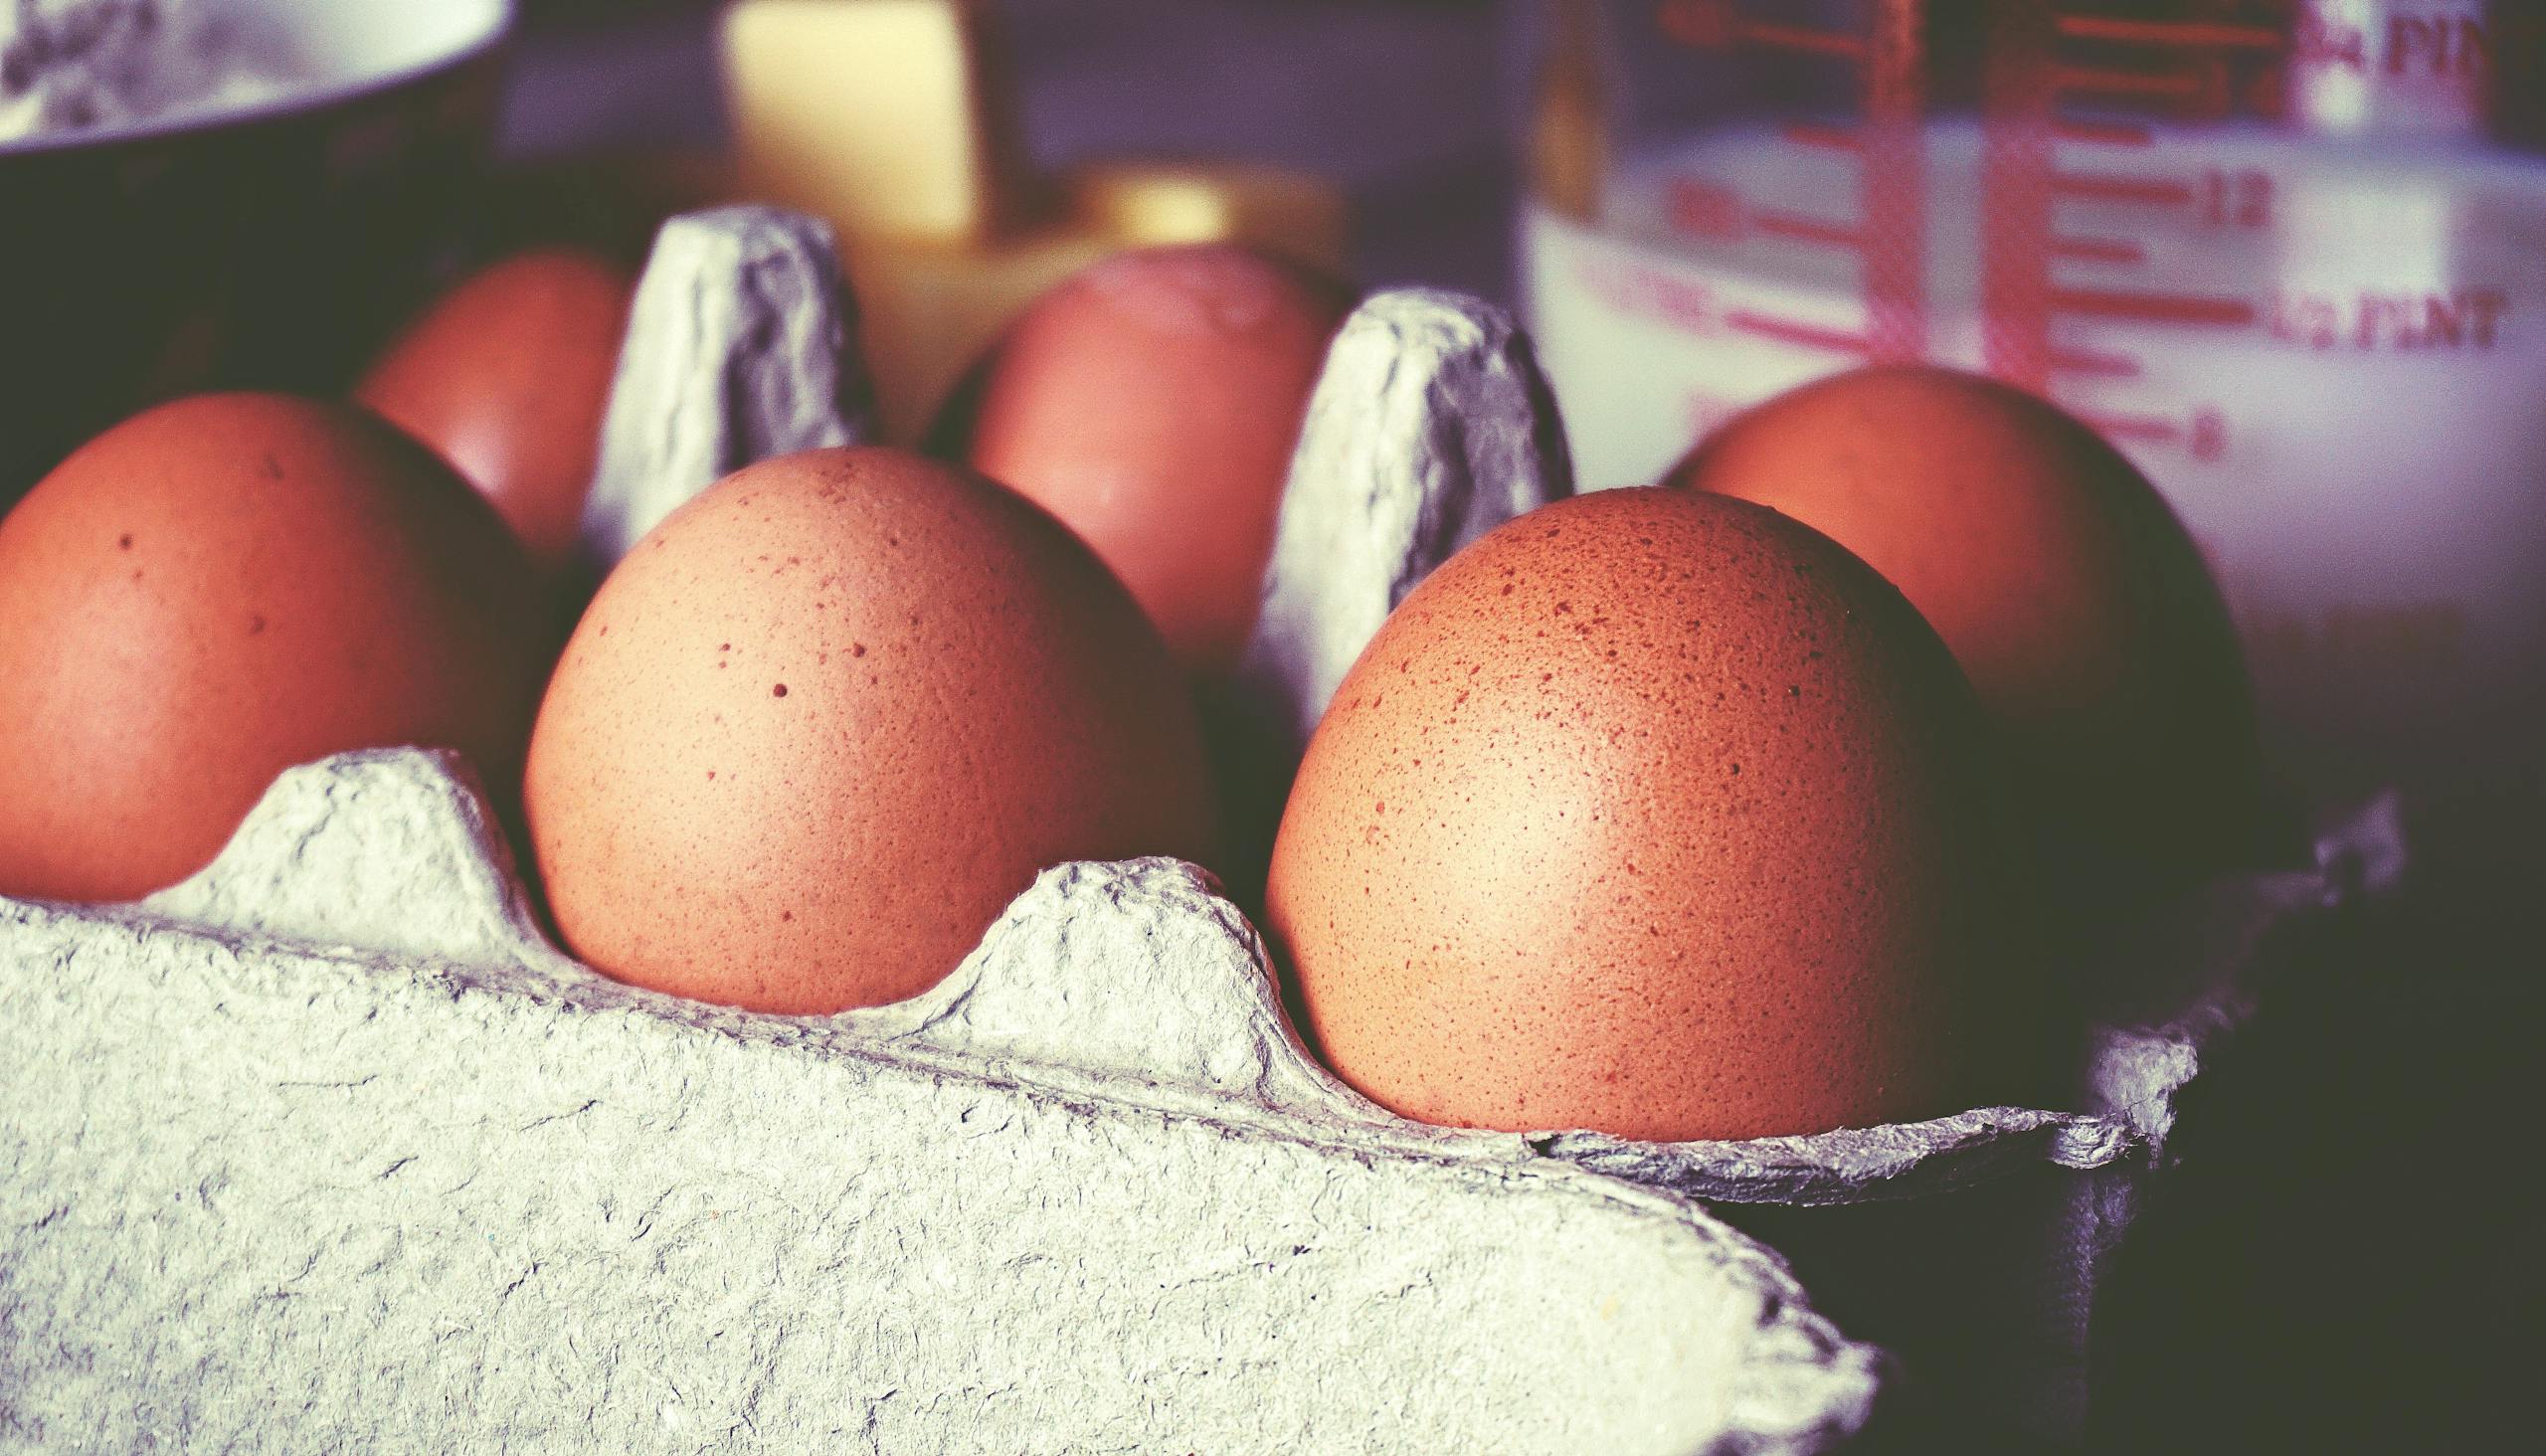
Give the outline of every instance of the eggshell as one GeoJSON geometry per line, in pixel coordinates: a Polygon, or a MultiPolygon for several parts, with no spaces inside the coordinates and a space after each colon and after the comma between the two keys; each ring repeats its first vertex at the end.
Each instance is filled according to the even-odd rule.
{"type": "Polygon", "coordinates": [[[1088,549],[1028,501],[969,471],[883,449],[831,449],[787,455],[739,470],[666,519],[609,577],[569,643],[537,720],[525,784],[533,844],[558,925],[577,954],[605,973],[641,986],[761,1010],[816,1014],[906,999],[944,978],[1039,870],[1061,861],[1169,854],[1208,861],[1213,808],[1190,702],[1152,628],[1088,549]]]}
{"type": "Polygon", "coordinates": [[[272,395],[194,397],[148,411],[90,443],[56,469],[0,524],[0,893],[72,900],[129,899],[175,883],[208,863],[281,769],[341,751],[412,744],[459,749],[498,786],[513,780],[546,664],[546,637],[528,563],[493,512],[428,451],[359,410],[272,395]]]}
{"type": "Polygon", "coordinates": [[[1969,688],[1934,635],[1892,587],[1824,537],[1760,507],[1691,492],[1632,488],[1557,501],[1494,530],[1434,573],[1392,615],[1348,676],[1310,745],[1275,846],[1267,910],[1317,1042],[1343,1077],[1383,1105],[1421,1121],[1512,1130],[1573,1128],[1662,1141],[1806,1134],[1931,1116],[2032,1093],[2041,1001],[2018,966],[2024,899],[1969,688]]]}
{"type": "Polygon", "coordinates": [[[575,549],[584,502],[594,476],[605,408],[622,343],[635,278],[628,271],[596,255],[569,249],[542,249],[514,255],[464,279],[424,312],[376,361],[354,391],[357,399],[434,448],[488,497],[546,574],[563,570],[575,549]]]}
{"type": "Polygon", "coordinates": [[[1671,475],[1672,483],[1761,502],[1824,531],[1888,576],[1933,625],[1966,670],[2019,771],[2024,800],[2074,898],[2133,900],[2200,873],[2244,864],[2256,851],[2264,790],[2250,685],[2230,618],[2195,546],[2146,478],[2089,428],[2035,397],[1989,380],[1934,368],[1879,368],[1810,385],[1762,405],[1720,430],[1671,475]]]}
{"type": "Polygon", "coordinates": [[[1232,245],[1199,245],[1133,251],[1099,264],[1042,297],[1017,320],[992,359],[970,427],[967,458],[976,467],[1036,500],[1081,535],[1125,582],[1187,670],[1217,673],[1233,668],[1253,628],[1284,486],[1310,392],[1350,300],[1344,289],[1232,245]]]}

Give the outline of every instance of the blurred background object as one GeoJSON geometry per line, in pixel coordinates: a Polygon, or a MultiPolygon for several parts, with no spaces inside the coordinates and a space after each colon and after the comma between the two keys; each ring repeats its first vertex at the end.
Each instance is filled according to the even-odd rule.
{"type": "MultiPolygon", "coordinates": [[[[144,402],[212,383],[330,390],[435,288],[474,264],[523,246],[571,242],[634,263],[667,213],[746,192],[728,145],[733,94],[716,0],[471,0],[433,6],[329,6],[322,0],[187,0],[268,17],[349,77],[396,76],[338,106],[299,91],[231,117],[199,117],[142,146],[95,133],[0,148],[0,185],[30,202],[0,237],[0,283],[12,333],[61,342],[8,351],[0,377],[0,499],[12,499],[76,442],[144,402]],[[470,64],[437,68],[417,56],[419,34],[494,29],[514,19],[503,51],[442,40],[470,64]]],[[[850,257],[885,350],[934,345],[906,399],[885,401],[901,436],[986,341],[990,324],[1100,252],[1094,246],[1235,238],[1344,268],[1368,284],[1421,280],[1508,297],[1510,170],[1505,164],[1494,7],[1460,0],[983,0],[1006,53],[988,121],[1013,145],[996,268],[901,239],[850,257]]]]}
{"type": "Polygon", "coordinates": [[[2504,101],[2537,90],[2541,61],[2532,8],[2465,0],[2177,0],[2144,4],[1964,0],[1765,5],[1724,0],[1560,0],[1512,8],[1515,43],[1535,70],[1531,195],[1522,206],[1522,290],[1589,487],[1648,482],[1728,418],[1800,383],[1869,363],[1937,363],[1982,372],[2049,398],[2100,431],[2157,484],[2203,545],[2235,608],[2279,769],[2310,800],[2396,784],[2454,793],[2529,755],[2546,683],[2546,165],[2504,101]]]}
{"type": "MultiPolygon", "coordinates": [[[[506,0],[450,0],[432,5],[346,6],[319,0],[195,0],[195,7],[255,20],[272,83],[159,120],[111,112],[107,124],[39,131],[0,144],[0,504],[15,498],[70,448],[143,403],[215,382],[313,388],[334,382],[367,340],[417,298],[484,162],[503,85],[499,41],[508,19],[506,0]]],[[[0,35],[0,82],[22,96],[57,60],[28,10],[0,35]]]]}
{"type": "MultiPolygon", "coordinates": [[[[1215,164],[1311,175],[1337,187],[1351,203],[1351,270],[1368,285],[1420,280],[1509,298],[1509,170],[1498,7],[1487,0],[990,0],[1005,42],[1026,164],[1049,176],[1110,158],[1215,164]]],[[[503,126],[506,155],[524,164],[603,153],[700,154],[720,146],[727,134],[718,91],[715,0],[532,0],[503,126]]]]}

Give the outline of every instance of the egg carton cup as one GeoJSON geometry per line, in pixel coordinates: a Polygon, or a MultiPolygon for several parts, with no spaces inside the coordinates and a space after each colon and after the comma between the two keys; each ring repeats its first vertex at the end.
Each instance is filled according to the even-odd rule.
{"type": "MultiPolygon", "coordinates": [[[[1050,868],[944,984],[911,1001],[818,1019],[746,1014],[617,985],[551,947],[463,765],[408,749],[344,756],[286,774],[205,873],[135,906],[0,905],[0,1447],[533,1445],[546,1450],[822,1444],[883,1451],[1825,1451],[1931,1417],[1962,1444],[2074,1442],[2084,1422],[2105,1276],[2170,1149],[2179,1097],[2267,994],[2275,941],[2393,878],[2402,852],[2384,809],[2329,834],[2312,869],[2223,882],[2114,956],[2113,997],[2072,1109],[1980,1109],[1925,1123],[1743,1143],[1637,1144],[1574,1131],[1520,1135],[1426,1128],[1369,1105],[1305,1055],[1282,1013],[1261,939],[1202,871],[1167,859],[1050,868]]],[[[1342,673],[1403,593],[1466,540],[1571,487],[1553,410],[1525,338],[1498,309],[1451,293],[1376,294],[1345,323],[1311,404],[1236,699],[1268,730],[1249,751],[1282,778],[1342,673]]],[[[822,236],[784,214],[732,208],[669,226],[638,293],[585,541],[597,569],[716,474],[764,452],[860,438],[849,307],[822,236]]]]}
{"type": "Polygon", "coordinates": [[[662,225],[630,303],[630,326],[611,390],[581,533],[582,555],[600,573],[622,558],[668,514],[725,475],[762,459],[809,450],[871,443],[875,434],[873,387],[857,347],[857,305],[839,271],[836,235],[828,223],[804,214],[760,206],[733,206],[680,215],[662,225]]]}
{"type": "MultiPolygon", "coordinates": [[[[551,948],[467,771],[450,755],[399,749],[341,756],[285,775],[204,874],[130,907],[0,904],[0,1446],[36,1450],[531,1446],[550,1450],[827,1444],[879,1451],[1829,1451],[1866,1428],[1891,1365],[1820,1315],[1784,1260],[1711,1212],[1748,1204],[1859,1219],[1797,1234],[1928,1273],[1925,1283],[2084,1313],[2207,1045],[2252,1005],[2248,991],[2221,985],[2168,1026],[2102,1035],[2105,1113],[1981,1110],[1925,1123],[1798,1139],[1676,1145],[1435,1129],[1394,1118],[1339,1084],[1303,1052],[1280,1009],[1261,940],[1197,868],[1168,859],[1062,865],[1041,875],[947,982],[911,1001],[824,1018],[753,1015],[617,985],[551,948]],[[1883,1237],[1883,1211],[1907,1208],[1926,1242],[1883,1237]]],[[[2321,911],[2340,874],[2273,876],[2248,887],[2238,938],[2321,911]]],[[[1994,1372],[2001,1397],[2027,1399],[2021,1366],[1994,1372]]],[[[1948,1429],[1998,1429],[1985,1413],[1951,1409],[1948,1429]]],[[[2385,854],[2373,819],[2357,853],[2385,854]]]]}
{"type": "Polygon", "coordinates": [[[0,1444],[46,1450],[406,1447],[642,1449],[832,1445],[881,1451],[1298,1450],[1818,1451],[1863,1423],[1878,1384],[1879,1354],[1833,1331],[1775,1257],[1683,1197],[1541,1156],[1519,1138],[1418,1128],[1381,1114],[1325,1076],[1289,1035],[1257,937],[1193,867],[1163,859],[1049,869],[944,984],[912,1001],[820,1019],[750,1015],[616,985],[560,955],[541,937],[482,800],[451,757],[405,750],[347,755],[286,774],[204,874],[132,907],[0,906],[0,1444]]]}

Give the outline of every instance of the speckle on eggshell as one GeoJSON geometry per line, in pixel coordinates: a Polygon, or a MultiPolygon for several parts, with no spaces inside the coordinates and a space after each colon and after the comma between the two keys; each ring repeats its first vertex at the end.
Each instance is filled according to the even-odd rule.
{"type": "Polygon", "coordinates": [[[362,411],[277,394],[210,394],[168,402],[120,424],[74,454],[0,522],[0,894],[116,901],[162,889],[208,864],[281,770],[344,750],[405,745],[460,748],[497,787],[511,783],[548,654],[529,562],[493,510],[423,447],[362,411]]]}
{"type": "Polygon", "coordinates": [[[1039,870],[1061,861],[1171,854],[1208,862],[1213,850],[1212,805],[1190,702],[1154,630],[1090,551],[1034,505],[979,475],[898,452],[841,448],[784,456],[739,471],[671,515],[606,582],[559,665],[533,737],[525,795],[535,852],[559,926],[574,951],[603,972],[643,987],[762,1010],[816,1014],[901,1000],[942,980],[1039,870]],[[747,653],[786,672],[784,680],[715,670],[747,653]],[[807,570],[743,571],[775,547],[801,559],[807,570]],[[868,653],[878,634],[893,634],[902,650],[868,653]],[[807,611],[818,593],[838,610],[807,611]]]}

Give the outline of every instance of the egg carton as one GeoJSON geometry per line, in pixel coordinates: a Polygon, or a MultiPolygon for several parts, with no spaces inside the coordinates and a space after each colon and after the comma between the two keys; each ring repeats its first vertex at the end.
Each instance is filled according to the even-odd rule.
{"type": "MultiPolygon", "coordinates": [[[[1925,1123],[1743,1143],[1647,1145],[1569,1131],[1517,1135],[1422,1127],[1385,1113],[1328,1075],[1292,1035],[1260,937],[1203,872],[1167,859],[1048,869],[946,982],[911,1001],[820,1018],[745,1014],[617,985],[555,950],[463,764],[405,749],[344,756],[285,774],[206,872],[130,907],[0,903],[0,1444],[30,1449],[525,1445],[604,1449],[821,1444],[882,1451],[1246,1450],[1820,1452],[1928,1420],[1961,1440],[2075,1441],[2086,1414],[2105,1273],[2170,1152],[2177,1099],[2215,1049],[2255,1011],[2273,941],[2395,874],[2392,819],[2375,812],[2326,838],[2315,867],[2220,884],[2111,973],[2141,1003],[2106,1017],[2071,1110],[1987,1108],[1925,1123]]],[[[1312,403],[1235,703],[1265,731],[1249,750],[1275,779],[1384,613],[1432,566],[1500,520],[1570,488],[1552,405],[1511,320],[1472,298],[1405,290],[1371,297],[1342,329],[1312,403]]],[[[860,383],[836,367],[854,327],[818,223],[731,209],[669,226],[639,291],[586,535],[601,565],[696,488],[760,454],[859,438],[860,383]]]]}

